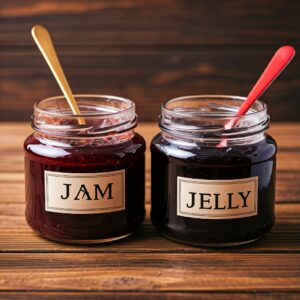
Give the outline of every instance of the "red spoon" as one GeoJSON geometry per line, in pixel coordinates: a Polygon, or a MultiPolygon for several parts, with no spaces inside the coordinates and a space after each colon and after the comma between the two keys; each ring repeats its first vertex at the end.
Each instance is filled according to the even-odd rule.
{"type": "MultiPolygon", "coordinates": [[[[259,98],[290,62],[293,58],[295,54],[295,49],[290,46],[281,46],[276,52],[262,74],[248,95],[246,99],[240,107],[238,111],[234,116],[237,117],[244,115],[249,109],[255,101],[259,98]]],[[[227,122],[224,126],[225,130],[230,129],[235,126],[236,118],[233,118],[227,122]]],[[[227,147],[227,140],[223,138],[217,147],[227,147]]]]}

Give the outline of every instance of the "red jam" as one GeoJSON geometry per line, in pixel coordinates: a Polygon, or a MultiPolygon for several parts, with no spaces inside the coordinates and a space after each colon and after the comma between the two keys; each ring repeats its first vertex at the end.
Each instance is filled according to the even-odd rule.
{"type": "MultiPolygon", "coordinates": [[[[145,141],[141,136],[130,129],[124,140],[119,140],[108,143],[101,138],[102,144],[100,145],[91,138],[85,141],[84,137],[76,140],[71,138],[72,142],[43,135],[36,133],[29,136],[24,143],[25,153],[26,197],[26,220],[33,229],[41,235],[47,238],[59,241],[75,243],[88,243],[103,242],[118,239],[135,232],[142,223],[145,215],[144,193],[145,149],[145,141]],[[115,211],[92,213],[79,213],[74,210],[70,210],[65,214],[63,209],[58,212],[46,210],[45,172],[57,172],[53,174],[67,174],[71,178],[80,174],[106,174],[123,169],[125,176],[124,190],[125,208],[115,211]]],[[[60,182],[65,192],[56,195],[56,199],[49,199],[65,205],[67,196],[71,193],[71,188],[75,190],[75,198],[67,201],[76,203],[79,208],[96,203],[100,205],[106,201],[110,201],[114,194],[114,185],[105,187],[113,187],[112,191],[104,189],[97,184],[96,195],[94,195],[94,190],[87,191],[88,186],[83,178],[79,185],[60,182]]],[[[50,187],[50,198],[57,192],[50,187]]],[[[109,137],[111,141],[115,133],[111,132],[109,137]]]]}

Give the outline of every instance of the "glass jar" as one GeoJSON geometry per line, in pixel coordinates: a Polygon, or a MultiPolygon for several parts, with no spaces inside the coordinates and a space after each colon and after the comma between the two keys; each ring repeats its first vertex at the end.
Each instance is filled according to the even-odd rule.
{"type": "Polygon", "coordinates": [[[205,246],[232,246],[247,243],[258,239],[272,227],[274,218],[276,155],[277,147],[273,138],[267,134],[269,123],[266,104],[258,100],[245,116],[233,117],[245,98],[235,96],[201,95],[177,98],[166,102],[162,105],[160,121],[161,133],[155,136],[151,143],[152,161],[152,205],[151,216],[153,224],[164,235],[174,240],[194,245],[205,246]],[[231,130],[225,125],[232,121],[235,125],[231,130]]]}
{"type": "Polygon", "coordinates": [[[24,142],[25,156],[26,209],[26,219],[29,225],[37,232],[44,237],[58,241],[72,243],[98,243],[110,241],[125,237],[135,232],[142,223],[145,215],[144,190],[145,141],[142,136],[134,132],[137,122],[134,103],[130,100],[114,96],[96,95],[77,95],[76,99],[81,112],[80,116],[73,115],[65,98],[60,96],[43,100],[35,104],[32,126],[34,132],[24,142]],[[82,118],[86,123],[80,125],[82,118]]]}

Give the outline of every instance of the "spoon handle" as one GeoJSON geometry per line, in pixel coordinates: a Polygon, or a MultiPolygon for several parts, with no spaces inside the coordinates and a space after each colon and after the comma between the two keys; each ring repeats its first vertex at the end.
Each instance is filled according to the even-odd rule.
{"type": "MultiPolygon", "coordinates": [[[[34,39],[42,54],[54,76],[61,89],[69,104],[73,113],[73,114],[77,115],[81,114],[70,87],[68,83],[60,63],[53,45],[51,38],[47,29],[40,25],[37,25],[33,27],[31,32],[34,39]]],[[[85,119],[79,116],[79,124],[81,125],[85,124],[85,119]]]]}
{"type": "MultiPolygon", "coordinates": [[[[227,130],[235,126],[237,120],[235,117],[239,117],[245,114],[252,105],[263,93],[285,68],[293,58],[295,54],[295,49],[290,46],[281,46],[276,52],[262,74],[248,95],[247,98],[240,107],[237,113],[236,113],[234,118],[232,118],[224,124],[224,128],[227,130]]],[[[222,138],[220,143],[216,147],[227,147],[227,140],[224,138],[222,138]]]]}
{"type": "Polygon", "coordinates": [[[290,46],[281,46],[276,52],[269,63],[264,71],[248,95],[246,100],[240,107],[236,115],[237,116],[241,116],[246,113],[251,106],[264,92],[286,67],[295,55],[295,49],[290,46]]]}

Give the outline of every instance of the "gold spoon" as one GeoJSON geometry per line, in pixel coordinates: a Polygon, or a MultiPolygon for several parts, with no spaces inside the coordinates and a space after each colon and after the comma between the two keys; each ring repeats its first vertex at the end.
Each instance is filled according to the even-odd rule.
{"type": "MultiPolygon", "coordinates": [[[[32,36],[53,74],[62,91],[68,102],[72,111],[76,116],[81,114],[78,106],[66,78],[58,58],[52,42],[51,38],[47,29],[40,25],[35,25],[31,31],[32,36]]],[[[85,119],[79,116],[79,124],[82,125],[86,124],[85,119]]]]}

